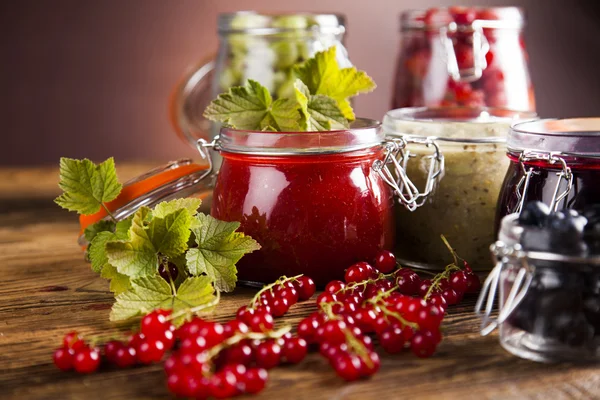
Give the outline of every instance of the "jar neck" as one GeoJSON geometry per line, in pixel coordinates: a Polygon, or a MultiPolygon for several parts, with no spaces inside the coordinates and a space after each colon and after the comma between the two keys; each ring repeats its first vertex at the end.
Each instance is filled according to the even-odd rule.
{"type": "Polygon", "coordinates": [[[371,163],[378,159],[383,159],[384,153],[384,149],[383,145],[378,145],[364,149],[345,152],[335,153],[307,154],[273,155],[242,154],[238,153],[220,152],[225,160],[256,165],[285,165],[315,164],[336,163],[342,164],[367,162],[371,163]]]}
{"type": "Polygon", "coordinates": [[[455,32],[472,32],[478,29],[506,30],[521,31],[525,21],[523,9],[516,7],[493,7],[489,8],[477,7],[450,7],[448,8],[433,8],[425,10],[413,10],[407,11],[401,14],[401,27],[402,31],[432,31],[449,30],[455,32]]]}
{"type": "MultiPolygon", "coordinates": [[[[507,155],[511,162],[518,164],[523,163],[524,166],[553,170],[562,170],[562,163],[556,161],[552,162],[545,160],[534,159],[526,160],[522,160],[522,153],[520,152],[509,151],[507,155]]],[[[565,162],[568,167],[574,170],[600,170],[600,158],[564,156],[560,156],[565,162]]]]}
{"type": "Polygon", "coordinates": [[[313,36],[316,34],[325,34],[342,35],[345,31],[345,17],[340,14],[321,14],[305,13],[283,14],[263,14],[250,11],[220,14],[218,18],[218,33],[221,35],[238,34],[257,35],[282,35],[287,33],[302,34],[313,36]]]}

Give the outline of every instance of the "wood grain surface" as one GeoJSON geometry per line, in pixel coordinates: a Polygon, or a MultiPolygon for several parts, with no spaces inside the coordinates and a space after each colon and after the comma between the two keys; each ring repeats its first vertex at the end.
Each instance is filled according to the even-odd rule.
{"type": "MultiPolygon", "coordinates": [[[[56,181],[55,170],[0,171],[3,178],[0,188],[11,192],[0,194],[0,399],[158,399],[171,398],[165,387],[165,377],[160,365],[123,370],[105,369],[93,375],[85,376],[61,372],[53,366],[51,358],[53,349],[59,346],[63,335],[73,329],[89,335],[116,333],[124,328],[108,322],[108,315],[113,299],[106,282],[95,274],[83,260],[81,250],[76,243],[78,228],[76,216],[60,209],[52,203],[52,184],[56,181]],[[46,188],[45,194],[35,192],[37,185],[46,188]]],[[[268,388],[256,398],[275,399],[535,399],[600,399],[600,368],[594,365],[542,364],[519,359],[507,353],[499,345],[496,333],[482,338],[478,332],[478,322],[472,312],[475,298],[467,298],[462,304],[451,309],[444,322],[445,337],[434,357],[422,360],[407,352],[393,357],[382,353],[381,371],[371,379],[350,384],[343,383],[319,354],[310,354],[301,365],[281,367],[271,371],[268,388]]],[[[215,316],[215,320],[226,320],[254,294],[253,289],[241,288],[233,294],[224,296],[215,316]]],[[[294,305],[287,316],[277,323],[296,323],[316,308],[311,301],[294,305]]]]}

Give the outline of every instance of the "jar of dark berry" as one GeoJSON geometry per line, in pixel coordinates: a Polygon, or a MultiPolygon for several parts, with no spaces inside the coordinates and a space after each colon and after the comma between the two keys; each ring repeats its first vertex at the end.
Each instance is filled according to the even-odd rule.
{"type": "Polygon", "coordinates": [[[392,108],[415,106],[480,106],[503,107],[524,111],[535,111],[535,99],[528,68],[528,58],[522,34],[524,23],[524,16],[521,9],[514,7],[482,8],[452,7],[436,9],[406,11],[401,16],[402,44],[397,66],[395,85],[392,101],[392,108]]]}
{"type": "Polygon", "coordinates": [[[500,344],[509,352],[523,358],[543,362],[571,361],[576,362],[600,362],[600,253],[594,243],[600,239],[598,225],[600,216],[596,211],[590,220],[569,209],[550,215],[548,222],[528,225],[521,221],[518,214],[511,214],[502,220],[500,234],[501,240],[490,247],[497,264],[486,280],[475,308],[482,319],[481,332],[485,336],[498,327],[500,344]],[[497,318],[492,316],[495,298],[499,299],[497,318]]]}
{"type": "Polygon", "coordinates": [[[502,108],[470,107],[411,107],[389,111],[384,118],[383,126],[388,139],[400,141],[401,147],[394,155],[398,165],[397,174],[389,173],[389,180],[399,195],[399,203],[395,211],[398,230],[395,251],[402,264],[417,268],[441,270],[452,260],[452,256],[441,237],[443,235],[462,258],[468,261],[473,269],[489,271],[493,266],[489,256],[488,246],[494,239],[497,232],[494,225],[498,195],[509,163],[505,156],[506,150],[506,136],[511,124],[519,120],[536,118],[536,114],[531,112],[519,112],[502,108]]]}
{"type": "Polygon", "coordinates": [[[516,124],[511,128],[507,141],[509,164],[498,201],[496,224],[498,226],[502,217],[511,213],[519,213],[525,203],[534,200],[543,202],[553,210],[568,209],[583,210],[587,205],[600,203],[600,128],[600,118],[578,118],[576,119],[546,119],[516,124]]]}
{"type": "Polygon", "coordinates": [[[394,241],[393,195],[391,189],[372,167],[378,162],[382,162],[385,152],[384,136],[378,122],[358,119],[350,129],[322,132],[272,132],[250,131],[223,128],[213,145],[224,159],[216,180],[211,215],[220,220],[241,222],[240,231],[251,236],[261,244],[260,250],[244,257],[238,265],[239,279],[248,282],[263,283],[272,281],[283,275],[308,274],[320,287],[334,279],[343,279],[345,269],[359,261],[370,261],[383,249],[391,249],[394,241]]]}

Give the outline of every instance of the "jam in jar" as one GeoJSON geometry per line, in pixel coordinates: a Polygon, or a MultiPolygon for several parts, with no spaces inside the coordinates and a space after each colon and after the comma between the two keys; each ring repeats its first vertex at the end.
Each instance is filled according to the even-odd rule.
{"type": "Polygon", "coordinates": [[[395,87],[392,102],[392,108],[415,106],[476,106],[503,107],[523,111],[535,111],[535,100],[528,70],[528,58],[522,34],[524,19],[522,10],[515,7],[481,8],[452,7],[407,11],[401,15],[402,47],[398,60],[395,87]]]}
{"type": "Polygon", "coordinates": [[[496,223],[498,227],[502,217],[511,213],[519,213],[526,202],[535,200],[543,202],[555,210],[567,208],[582,210],[589,205],[600,203],[600,128],[600,118],[575,118],[573,119],[547,119],[516,124],[511,128],[507,143],[509,166],[501,190],[497,208],[496,223]]]}
{"type": "Polygon", "coordinates": [[[375,162],[384,156],[384,137],[378,122],[358,119],[350,129],[341,131],[284,133],[247,131],[223,128],[216,143],[216,149],[220,151],[223,161],[217,177],[211,212],[213,217],[227,221],[239,221],[241,225],[239,230],[251,236],[261,244],[261,250],[246,256],[238,263],[239,278],[248,283],[270,282],[283,275],[308,274],[320,287],[334,279],[342,279],[346,268],[356,262],[371,261],[381,249],[391,249],[394,241],[393,195],[390,188],[373,168],[375,162]]]}
{"type": "Polygon", "coordinates": [[[490,270],[492,266],[488,247],[495,237],[494,223],[497,199],[508,164],[506,157],[506,135],[512,123],[519,120],[536,118],[535,113],[514,111],[500,108],[449,107],[443,108],[414,107],[389,111],[384,118],[383,126],[388,139],[401,141],[405,144],[399,162],[406,173],[398,176],[398,189],[403,194],[395,212],[398,226],[396,253],[402,263],[417,268],[443,270],[452,258],[450,253],[440,236],[444,235],[460,256],[469,262],[472,268],[478,270],[490,270]]]}

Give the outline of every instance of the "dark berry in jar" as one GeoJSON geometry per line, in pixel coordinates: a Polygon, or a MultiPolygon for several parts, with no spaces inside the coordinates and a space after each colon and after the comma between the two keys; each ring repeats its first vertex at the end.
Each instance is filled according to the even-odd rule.
{"type": "Polygon", "coordinates": [[[536,226],[541,228],[545,225],[549,215],[551,211],[549,207],[545,204],[539,201],[531,201],[526,204],[520,214],[518,221],[520,225],[527,226],[536,226]]]}

